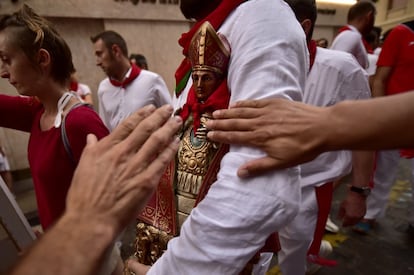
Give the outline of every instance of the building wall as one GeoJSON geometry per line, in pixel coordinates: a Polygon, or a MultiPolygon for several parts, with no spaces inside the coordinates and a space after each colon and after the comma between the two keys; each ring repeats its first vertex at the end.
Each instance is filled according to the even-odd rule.
{"type": "Polygon", "coordinates": [[[410,0],[402,1],[399,2],[405,2],[405,7],[404,5],[400,7],[392,9],[388,9],[389,5],[389,1],[383,0],[379,0],[377,4],[377,9],[378,9],[376,21],[376,25],[380,26],[384,32],[390,29],[396,25],[405,21],[414,20],[414,1],[410,0]]]}

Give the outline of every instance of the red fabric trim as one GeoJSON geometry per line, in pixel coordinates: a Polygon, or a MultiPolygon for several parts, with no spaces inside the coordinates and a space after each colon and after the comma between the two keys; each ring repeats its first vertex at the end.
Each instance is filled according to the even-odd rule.
{"type": "Polygon", "coordinates": [[[167,167],[163,174],[161,178],[158,186],[155,192],[141,213],[138,214],[138,219],[166,232],[167,233],[175,236],[179,233],[177,230],[176,211],[174,190],[173,183],[175,172],[175,163],[173,159],[167,167]]]}
{"type": "Polygon", "coordinates": [[[311,70],[315,60],[317,49],[317,45],[315,41],[313,40],[311,40],[308,44],[308,49],[310,56],[310,69],[308,70],[311,70]]]}
{"type": "Polygon", "coordinates": [[[76,92],[78,91],[78,82],[74,81],[71,81],[70,86],[70,90],[76,92]]]}
{"type": "Polygon", "coordinates": [[[207,100],[203,103],[198,102],[194,88],[192,87],[187,98],[187,101],[182,110],[180,115],[185,122],[192,113],[193,116],[193,128],[195,132],[200,126],[200,115],[203,113],[211,113],[216,110],[223,109],[227,109],[229,104],[230,96],[227,85],[227,81],[223,80],[219,87],[209,96],[207,100]]]}
{"type": "Polygon", "coordinates": [[[332,200],[333,192],[333,182],[329,182],[320,186],[315,187],[316,198],[318,206],[318,214],[316,226],[314,233],[313,241],[308,251],[308,255],[318,255],[319,253],[321,243],[323,236],[326,223],[328,217],[330,212],[332,200]]]}
{"type": "Polygon", "coordinates": [[[401,157],[409,159],[414,157],[414,149],[403,149],[401,150],[400,151],[400,155],[401,157]]]}
{"type": "Polygon", "coordinates": [[[124,88],[129,84],[136,78],[138,77],[141,71],[141,69],[137,66],[135,64],[131,64],[131,68],[132,68],[130,75],[127,77],[121,82],[118,81],[114,79],[109,78],[111,84],[117,87],[121,87],[124,88]]]}

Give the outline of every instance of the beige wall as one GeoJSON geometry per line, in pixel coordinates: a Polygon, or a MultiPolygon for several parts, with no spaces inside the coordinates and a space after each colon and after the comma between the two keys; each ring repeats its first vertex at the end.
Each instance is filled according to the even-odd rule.
{"type": "Polygon", "coordinates": [[[326,3],[317,3],[318,12],[317,19],[313,36],[314,39],[323,38],[321,37],[327,38],[330,46],[332,42],[337,30],[339,26],[346,24],[347,15],[350,5],[341,5],[326,3]]]}
{"type": "Polygon", "coordinates": [[[414,20],[414,0],[407,0],[407,7],[405,8],[393,10],[387,10],[388,5],[388,1],[383,0],[379,0],[377,4],[377,9],[378,9],[376,21],[376,25],[381,26],[384,32],[391,28],[400,23],[411,20],[414,20]]]}

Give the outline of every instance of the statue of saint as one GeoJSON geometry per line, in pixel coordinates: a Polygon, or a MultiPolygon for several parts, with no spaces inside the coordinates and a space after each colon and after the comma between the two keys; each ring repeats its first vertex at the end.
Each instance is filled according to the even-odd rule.
{"type": "Polygon", "coordinates": [[[215,110],[227,108],[229,103],[230,93],[228,89],[226,80],[228,64],[230,56],[230,47],[224,38],[219,35],[209,23],[205,21],[194,35],[190,43],[188,59],[191,63],[192,71],[192,86],[188,93],[187,100],[183,107],[177,111],[175,115],[180,115],[184,121],[182,130],[180,134],[181,142],[175,159],[165,171],[156,192],[144,210],[138,217],[137,232],[135,245],[136,251],[135,255],[142,264],[151,265],[160,257],[170,239],[178,234],[181,226],[192,210],[205,196],[210,186],[215,182],[221,159],[228,150],[228,145],[215,143],[208,140],[205,122],[212,118],[212,114],[215,110]]]}

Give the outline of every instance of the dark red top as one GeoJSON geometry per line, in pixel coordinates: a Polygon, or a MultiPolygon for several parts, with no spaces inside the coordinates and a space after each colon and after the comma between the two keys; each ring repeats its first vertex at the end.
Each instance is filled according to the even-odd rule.
{"type": "MultiPolygon", "coordinates": [[[[40,126],[40,118],[44,111],[42,104],[33,98],[0,95],[0,126],[11,128],[31,133],[28,146],[28,158],[33,180],[41,225],[45,230],[51,226],[60,216],[64,212],[67,192],[69,188],[76,165],[69,157],[63,145],[60,128],[52,128],[45,131],[41,131],[40,126]]],[[[99,117],[90,107],[82,106],[72,110],[67,116],[66,121],[66,128],[67,134],[74,158],[78,162],[82,151],[86,143],[86,137],[88,133],[93,133],[100,139],[109,133],[99,117]]]]}

